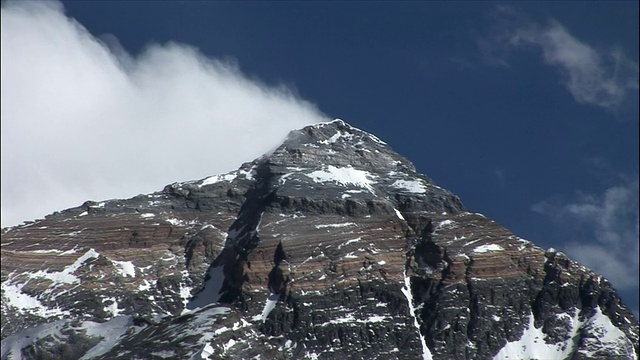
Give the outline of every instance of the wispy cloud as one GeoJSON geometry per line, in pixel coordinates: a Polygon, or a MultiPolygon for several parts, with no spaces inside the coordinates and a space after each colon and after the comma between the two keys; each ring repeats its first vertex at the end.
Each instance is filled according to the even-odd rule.
{"type": "Polygon", "coordinates": [[[506,186],[507,182],[507,173],[505,169],[504,168],[500,168],[493,171],[496,178],[498,185],[500,185],[502,187],[506,186]]]}
{"type": "Polygon", "coordinates": [[[545,24],[536,23],[509,8],[500,7],[495,22],[499,24],[490,37],[479,39],[479,45],[487,60],[494,64],[508,66],[507,53],[515,49],[537,49],[541,51],[543,61],[548,65],[556,68],[560,74],[564,85],[578,103],[594,105],[614,113],[629,99],[637,99],[638,93],[639,70],[638,63],[631,60],[618,48],[603,49],[592,46],[574,36],[559,21],[551,20],[545,24]]]}
{"type": "Polygon", "coordinates": [[[614,112],[633,92],[638,90],[638,64],[630,60],[619,50],[603,51],[592,47],[573,36],[558,21],[551,21],[547,26],[540,26],[534,25],[516,30],[510,40],[514,46],[535,45],[541,49],[545,63],[555,67],[560,70],[564,84],[578,103],[596,105],[614,112]]]}
{"type": "Polygon", "coordinates": [[[637,176],[634,180],[628,181],[609,188],[602,194],[597,195],[578,193],[572,201],[550,200],[543,201],[533,205],[532,210],[550,217],[559,224],[566,228],[582,229],[574,237],[581,237],[570,242],[562,249],[569,255],[610,280],[617,287],[621,289],[629,289],[638,286],[638,253],[639,247],[638,208],[639,184],[637,176]]]}
{"type": "Polygon", "coordinates": [[[166,183],[200,178],[232,169],[263,154],[281,141],[290,129],[327,119],[313,104],[300,99],[283,86],[268,86],[244,75],[233,62],[208,58],[191,47],[179,44],[150,44],[142,54],[135,56],[127,54],[112,35],[97,39],[75,20],[66,16],[61,4],[54,2],[3,2],[1,17],[1,66],[2,226],[11,225],[79,204],[88,199],[96,200],[117,197],[125,197],[161,189],[166,183]]]}

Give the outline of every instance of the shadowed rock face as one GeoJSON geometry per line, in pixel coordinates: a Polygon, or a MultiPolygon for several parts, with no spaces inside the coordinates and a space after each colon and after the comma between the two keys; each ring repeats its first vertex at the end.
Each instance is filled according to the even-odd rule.
{"type": "Polygon", "coordinates": [[[191,182],[170,184],[161,192],[118,201],[90,202],[29,224],[2,230],[2,316],[3,360],[10,351],[32,357],[36,353],[54,354],[51,358],[76,358],[86,353],[89,358],[250,358],[260,354],[265,358],[442,359],[497,358],[632,358],[638,355],[638,323],[607,281],[555,250],[544,251],[479,214],[469,213],[455,195],[437,186],[378,138],[338,120],[293,131],[277,150],[230,173],[191,182]],[[96,329],[117,328],[122,336],[111,339],[96,329]],[[79,345],[61,348],[72,336],[79,345]],[[54,324],[58,332],[57,342],[51,334],[54,324]]]}

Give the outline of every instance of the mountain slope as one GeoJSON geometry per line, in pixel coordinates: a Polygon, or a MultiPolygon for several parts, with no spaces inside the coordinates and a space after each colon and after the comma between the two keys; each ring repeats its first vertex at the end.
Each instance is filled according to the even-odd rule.
{"type": "Polygon", "coordinates": [[[545,251],[518,237],[482,215],[468,212],[457,197],[417,172],[411,163],[372,135],[338,120],[292,131],[283,144],[273,152],[230,173],[196,181],[169,185],[161,192],[125,200],[90,202],[26,225],[2,230],[2,358],[97,358],[285,358],[456,359],[479,358],[638,358],[638,323],[607,281],[553,249],[545,251]],[[107,327],[117,328],[117,337],[104,336],[107,327]]]}

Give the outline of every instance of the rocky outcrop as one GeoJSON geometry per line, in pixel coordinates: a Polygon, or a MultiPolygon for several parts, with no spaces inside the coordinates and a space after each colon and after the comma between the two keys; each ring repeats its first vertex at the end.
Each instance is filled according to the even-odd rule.
{"type": "Polygon", "coordinates": [[[2,317],[3,359],[11,353],[35,359],[37,351],[68,359],[82,353],[88,358],[251,358],[259,354],[268,358],[378,359],[558,358],[638,358],[638,323],[607,281],[555,250],[545,251],[520,238],[484,216],[468,212],[457,197],[417,172],[411,163],[374,136],[338,120],[293,131],[279,149],[233,172],[196,181],[169,185],[163,191],[126,200],[89,202],[30,224],[2,230],[2,317]],[[68,330],[57,339],[83,338],[86,348],[59,349],[60,341],[50,341],[51,326],[68,330]],[[116,321],[122,335],[114,339],[91,329],[112,326],[116,321]]]}

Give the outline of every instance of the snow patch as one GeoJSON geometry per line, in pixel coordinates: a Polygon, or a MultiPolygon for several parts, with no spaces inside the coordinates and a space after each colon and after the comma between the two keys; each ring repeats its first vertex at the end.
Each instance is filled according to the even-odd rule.
{"type": "Polygon", "coordinates": [[[133,322],[131,317],[125,316],[127,317],[116,317],[104,323],[98,323],[90,321],[85,321],[81,327],[85,330],[87,335],[93,337],[100,337],[102,340],[81,357],[80,360],[94,358],[104,354],[117,345],[121,337],[125,334],[127,330],[133,326],[133,322]]]}
{"type": "Polygon", "coordinates": [[[426,186],[419,180],[396,180],[391,186],[398,189],[402,189],[407,191],[411,193],[421,194],[426,192],[426,186]]]}
{"type": "Polygon", "coordinates": [[[151,283],[149,283],[149,281],[145,279],[143,279],[143,284],[139,285],[138,290],[141,291],[146,291],[150,289],[151,287],[151,283]]]}
{"type": "Polygon", "coordinates": [[[13,334],[2,340],[1,355],[1,359],[23,359],[22,353],[22,349],[43,339],[53,338],[62,343],[69,337],[68,331],[78,332],[84,332],[87,336],[95,338],[101,338],[100,342],[86,352],[79,360],[90,359],[103,355],[117,345],[123,335],[134,325],[131,317],[118,317],[103,323],[98,323],[90,321],[85,321],[79,324],[75,324],[69,320],[61,320],[39,325],[13,334]]]}
{"type": "Polygon", "coordinates": [[[333,135],[333,136],[326,140],[319,141],[318,143],[326,145],[335,143],[341,136],[341,133],[339,132],[333,135]]]}
{"type": "Polygon", "coordinates": [[[214,352],[214,350],[210,342],[207,342],[203,348],[200,353],[200,359],[210,359],[210,356],[212,356],[214,352]]]}
{"type": "Polygon", "coordinates": [[[453,228],[457,226],[455,222],[449,219],[439,222],[436,228],[436,230],[444,228],[453,228]]]}
{"type": "Polygon", "coordinates": [[[36,250],[28,251],[26,252],[42,254],[53,253],[62,253],[62,251],[60,250],[55,249],[52,249],[48,250],[36,250]]]}
{"type": "MultiPolygon", "coordinates": [[[[357,237],[359,238],[351,239],[338,246],[338,249],[340,249],[345,246],[347,246],[353,243],[356,243],[362,240],[362,238],[361,237],[357,237]]],[[[354,256],[352,257],[356,257],[358,256],[354,256]]],[[[351,252],[350,254],[352,254],[351,252]]],[[[346,255],[345,257],[347,257],[346,255]]]]}
{"type": "Polygon", "coordinates": [[[327,182],[333,182],[343,186],[347,186],[349,185],[366,189],[373,194],[375,194],[372,184],[374,184],[373,179],[374,175],[366,171],[354,169],[350,166],[346,167],[337,167],[330,165],[325,168],[326,169],[314,171],[306,175],[316,182],[322,183],[327,182]]]}
{"type": "Polygon", "coordinates": [[[189,272],[186,270],[181,271],[182,279],[180,283],[180,296],[182,300],[185,309],[191,299],[192,287],[188,285],[190,281],[189,276],[189,272]]]}
{"type": "Polygon", "coordinates": [[[134,277],[136,276],[135,267],[131,261],[121,261],[111,260],[111,261],[116,267],[121,276],[125,277],[129,276],[130,277],[134,277]]]}
{"type": "Polygon", "coordinates": [[[387,316],[373,315],[363,321],[366,323],[376,323],[386,321],[389,317],[387,316]]]}
{"type": "Polygon", "coordinates": [[[504,248],[499,245],[495,244],[485,244],[487,245],[483,245],[476,247],[473,251],[476,253],[482,253],[494,251],[501,251],[505,250],[504,248]]]}
{"type": "Polygon", "coordinates": [[[275,307],[277,303],[280,296],[279,294],[270,293],[270,294],[267,299],[261,315],[257,315],[252,319],[255,321],[260,320],[264,323],[265,323],[267,318],[270,313],[275,307]]]}
{"type": "Polygon", "coordinates": [[[327,224],[315,225],[316,230],[317,229],[330,228],[337,228],[353,226],[357,226],[357,224],[352,222],[349,222],[345,223],[331,224],[327,224]]]}
{"type": "Polygon", "coordinates": [[[110,313],[113,317],[117,316],[121,313],[123,309],[119,309],[118,303],[116,298],[114,297],[107,297],[103,303],[105,303],[111,300],[111,304],[107,305],[104,307],[104,311],[110,313]]]}
{"type": "Polygon", "coordinates": [[[34,315],[46,318],[57,316],[70,315],[70,311],[64,311],[58,308],[54,308],[52,309],[45,306],[36,298],[22,292],[22,287],[14,285],[8,285],[3,283],[2,288],[7,305],[22,311],[28,311],[34,315]]]}
{"type": "Polygon", "coordinates": [[[405,219],[399,210],[394,208],[394,210],[398,218],[404,221],[406,221],[405,219]]]}
{"type": "Polygon", "coordinates": [[[59,255],[57,256],[69,255],[75,253],[77,253],[79,250],[78,249],[74,247],[74,248],[63,252],[59,255]]]}
{"type": "Polygon", "coordinates": [[[66,322],[63,320],[53,322],[39,325],[35,327],[26,329],[18,333],[13,334],[1,341],[1,359],[22,359],[22,349],[32,343],[42,338],[50,336],[54,337],[60,334],[58,328],[63,326],[62,325],[66,322]]]}
{"type": "Polygon", "coordinates": [[[166,219],[165,221],[172,225],[176,226],[180,226],[184,225],[184,221],[174,218],[168,218],[170,219],[166,219]]]}

